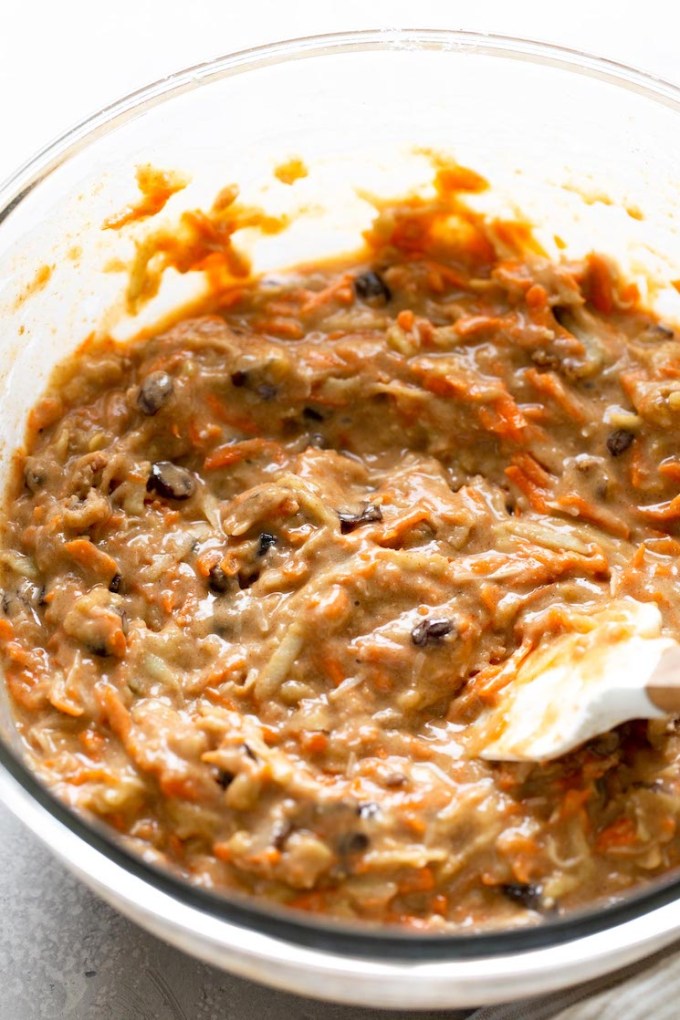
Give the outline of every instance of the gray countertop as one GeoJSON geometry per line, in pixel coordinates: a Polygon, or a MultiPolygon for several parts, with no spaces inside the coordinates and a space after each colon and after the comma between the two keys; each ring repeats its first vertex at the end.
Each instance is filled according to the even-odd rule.
{"type": "MultiPolygon", "coordinates": [[[[3,144],[0,150],[0,179],[47,139],[94,109],[142,84],[220,51],[312,32],[418,22],[425,26],[490,30],[557,41],[643,66],[677,81],[677,41],[680,13],[674,4],[650,0],[631,18],[612,2],[585,5],[573,16],[557,17],[553,5],[511,4],[497,0],[467,6],[421,1],[416,17],[406,0],[370,4],[349,0],[343,6],[300,0],[293,4],[259,0],[245,17],[241,4],[195,3],[192,18],[180,0],[140,5],[138,0],[120,0],[114,5],[97,5],[88,0],[68,0],[69,23],[81,26],[78,32],[63,32],[64,5],[31,0],[9,0],[4,9],[0,82],[12,100],[2,110],[3,144]],[[158,23],[162,11],[163,43],[158,45],[158,23]]],[[[322,1004],[262,988],[197,962],[136,927],[86,890],[0,805],[0,1020],[293,1020],[396,1020],[399,1014],[322,1004]]],[[[595,1001],[587,1018],[631,1017],[630,1001],[622,997],[607,1009],[595,1001]]],[[[670,987],[666,1008],[654,1011],[655,1020],[671,1020],[678,1015],[677,996],[670,987]]],[[[417,1013],[418,1018],[452,1020],[462,1013],[417,1013]]]]}
{"type": "MultiPolygon", "coordinates": [[[[151,936],[98,899],[56,861],[50,854],[4,807],[0,806],[0,1020],[251,1020],[393,1020],[406,1014],[324,1004],[264,988],[205,965],[151,936]]],[[[417,1013],[421,1020],[436,1016],[440,1020],[457,1020],[468,1012],[417,1013]]]]}

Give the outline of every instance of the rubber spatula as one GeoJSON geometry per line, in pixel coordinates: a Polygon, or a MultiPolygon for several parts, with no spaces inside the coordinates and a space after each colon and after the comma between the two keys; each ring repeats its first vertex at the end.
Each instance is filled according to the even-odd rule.
{"type": "Polygon", "coordinates": [[[544,638],[520,663],[510,682],[498,692],[494,703],[468,728],[466,742],[471,753],[489,760],[540,761],[554,759],[626,721],[680,715],[680,643],[662,634],[662,617],[656,605],[622,597],[600,611],[575,613],[568,632],[544,638]]]}

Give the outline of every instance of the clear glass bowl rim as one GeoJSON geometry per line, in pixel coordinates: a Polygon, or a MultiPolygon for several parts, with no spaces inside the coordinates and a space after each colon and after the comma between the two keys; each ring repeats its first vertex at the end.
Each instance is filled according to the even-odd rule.
{"type": "MultiPolygon", "coordinates": [[[[637,919],[680,898],[680,876],[661,879],[611,905],[601,905],[532,927],[458,934],[409,933],[402,930],[341,923],[312,915],[300,917],[297,913],[239,895],[211,893],[146,862],[125,848],[105,826],[76,815],[54,796],[0,740],[0,769],[4,769],[33,801],[90,846],[156,890],[174,896],[179,902],[229,923],[302,946],[371,959],[392,958],[432,960],[493,957],[564,944],[637,919]]],[[[36,153],[0,185],[0,226],[39,184],[62,165],[105,134],[171,98],[223,78],[296,60],[347,53],[427,50],[505,58],[584,75],[641,95],[680,113],[680,88],[669,82],[619,62],[595,56],[579,50],[511,36],[446,29],[393,29],[343,32],[300,37],[238,51],[186,68],[130,93],[75,125],[36,153]]]]}

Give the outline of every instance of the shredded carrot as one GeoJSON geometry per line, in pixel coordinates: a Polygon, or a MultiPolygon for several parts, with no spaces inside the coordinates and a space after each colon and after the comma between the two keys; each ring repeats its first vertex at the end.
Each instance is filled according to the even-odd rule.
{"type": "Polygon", "coordinates": [[[205,444],[208,440],[218,438],[221,434],[221,429],[213,423],[202,423],[193,418],[188,424],[187,429],[187,434],[193,446],[199,448],[205,444]]]}
{"type": "Polygon", "coordinates": [[[446,917],[448,910],[448,899],[446,895],[442,894],[438,894],[432,897],[430,909],[432,913],[442,917],[446,917]]]}
{"type": "Polygon", "coordinates": [[[261,333],[270,335],[285,339],[295,340],[300,339],[304,336],[304,329],[300,323],[296,320],[291,318],[274,317],[253,320],[252,326],[256,330],[261,333]]]}
{"type": "Polygon", "coordinates": [[[554,372],[546,371],[542,372],[532,366],[525,370],[525,378],[543,395],[551,398],[569,418],[576,422],[583,422],[586,418],[585,409],[581,402],[574,394],[567,390],[562,381],[554,372]]]}
{"type": "Polygon", "coordinates": [[[53,707],[64,714],[76,718],[80,717],[84,711],[83,707],[77,704],[66,695],[62,695],[56,691],[52,690],[49,695],[49,700],[53,707]]]}
{"type": "Polygon", "coordinates": [[[132,724],[130,714],[124,705],[118,692],[109,685],[100,685],[95,688],[95,694],[112,730],[119,738],[125,742],[129,735],[132,724]]]}
{"type": "Polygon", "coordinates": [[[680,460],[673,458],[667,458],[659,464],[658,469],[660,475],[664,478],[672,482],[680,484],[680,460]]]}
{"type": "Polygon", "coordinates": [[[254,456],[267,453],[281,464],[284,458],[282,447],[274,441],[258,437],[237,443],[227,444],[217,448],[205,458],[203,467],[207,471],[216,470],[233,465],[254,456]]]}
{"type": "Polygon", "coordinates": [[[493,224],[493,232],[496,238],[519,255],[530,253],[544,256],[546,253],[544,248],[540,245],[528,223],[515,221],[496,220],[493,224]]]}
{"type": "Polygon", "coordinates": [[[194,802],[198,802],[201,798],[201,791],[195,779],[191,775],[175,774],[166,775],[160,774],[158,778],[160,788],[164,796],[194,802]]]}
{"type": "Polygon", "coordinates": [[[584,807],[587,802],[592,796],[592,791],[590,788],[580,789],[572,789],[568,789],[561,804],[559,814],[561,819],[565,819],[575,816],[585,819],[584,807]]]}
{"type": "Polygon", "coordinates": [[[653,472],[647,458],[644,443],[637,437],[632,444],[629,460],[630,477],[632,486],[637,489],[642,489],[648,486],[653,477],[653,472]]]}
{"type": "Polygon", "coordinates": [[[236,413],[227,408],[225,404],[215,394],[207,393],[204,400],[216,418],[228,425],[241,431],[251,435],[258,436],[261,430],[259,426],[253,419],[242,413],[236,413]]]}
{"type": "Polygon", "coordinates": [[[479,410],[479,418],[483,427],[502,438],[520,442],[524,439],[524,434],[528,425],[527,421],[516,403],[510,394],[506,394],[496,399],[491,407],[482,406],[479,410]]]}
{"type": "Polygon", "coordinates": [[[308,296],[301,308],[301,314],[305,315],[318,310],[331,303],[335,302],[345,305],[351,304],[354,297],[351,278],[347,273],[339,278],[320,291],[308,291],[308,296]]]}
{"type": "Polygon", "coordinates": [[[548,307],[548,293],[543,285],[537,284],[533,284],[526,290],[525,298],[527,305],[533,310],[542,310],[548,307]]]}
{"type": "Polygon", "coordinates": [[[416,508],[402,516],[393,519],[380,531],[375,535],[375,541],[381,545],[385,545],[399,541],[405,534],[420,523],[429,519],[429,514],[427,510],[420,508],[416,508]]]}
{"type": "Polygon", "coordinates": [[[106,738],[99,730],[89,726],[87,729],[81,731],[78,736],[79,741],[90,757],[95,758],[99,758],[106,745],[106,738]]]}
{"type": "Polygon", "coordinates": [[[314,913],[323,913],[326,908],[326,897],[324,893],[318,892],[307,892],[296,896],[288,902],[288,905],[296,909],[310,911],[314,913]]]}
{"type": "Polygon", "coordinates": [[[607,260],[598,254],[592,253],[587,257],[588,272],[587,287],[589,299],[597,311],[607,315],[612,312],[614,305],[614,285],[611,268],[607,260]]]}
{"type": "Polygon", "coordinates": [[[527,473],[526,466],[523,462],[518,463],[514,462],[505,469],[505,476],[526,496],[534,510],[545,515],[548,511],[548,505],[546,501],[546,492],[542,485],[537,483],[531,471],[527,473]]]}
{"type": "Polygon", "coordinates": [[[638,506],[637,511],[643,517],[654,522],[663,523],[674,521],[680,518],[680,495],[676,495],[673,499],[656,504],[644,506],[638,506]]]}
{"type": "Polygon", "coordinates": [[[640,548],[644,551],[646,547],[650,552],[673,557],[680,557],[680,541],[667,535],[660,535],[659,537],[648,537],[640,548]]]}
{"type": "Polygon", "coordinates": [[[300,746],[303,750],[313,754],[321,754],[328,748],[328,738],[327,734],[321,731],[310,731],[304,730],[300,732],[299,740],[300,746]]]}
{"type": "Polygon", "coordinates": [[[513,463],[521,469],[528,478],[532,481],[534,485],[540,488],[547,489],[552,485],[553,478],[538,462],[532,455],[526,452],[517,452],[512,459],[513,463]]]}
{"type": "Polygon", "coordinates": [[[331,681],[337,687],[345,680],[345,674],[341,664],[329,651],[322,658],[322,667],[325,673],[331,681]]]}
{"type": "Polygon", "coordinates": [[[114,559],[87,539],[79,538],[65,543],[64,548],[71,558],[79,565],[92,571],[93,573],[111,578],[118,572],[118,565],[114,559]]]}
{"type": "Polygon", "coordinates": [[[442,293],[444,289],[445,284],[458,289],[465,289],[469,282],[469,278],[460,271],[446,264],[430,259],[424,261],[424,265],[428,271],[428,287],[436,293],[442,293]]]}
{"type": "Polygon", "coordinates": [[[428,892],[435,888],[435,877],[431,868],[426,866],[412,871],[397,883],[400,894],[404,895],[416,892],[428,892]]]}
{"type": "Polygon", "coordinates": [[[577,516],[595,524],[617,537],[628,538],[630,534],[630,529],[626,523],[612,512],[603,507],[590,503],[578,494],[572,493],[559,497],[551,506],[563,510],[571,515],[577,516]]]}
{"type": "Polygon", "coordinates": [[[372,682],[375,689],[382,693],[388,693],[392,690],[393,684],[391,676],[385,671],[374,669],[372,676],[372,682]]]}
{"type": "Polygon", "coordinates": [[[39,432],[53,424],[60,418],[63,412],[63,405],[60,399],[53,397],[45,397],[30,411],[28,418],[28,425],[31,431],[39,432]]]}
{"type": "Polygon", "coordinates": [[[456,334],[464,338],[477,336],[480,333],[488,331],[495,331],[501,329],[505,326],[505,322],[501,317],[481,314],[465,316],[458,319],[454,325],[454,330],[456,334]]]}
{"type": "Polygon", "coordinates": [[[185,853],[185,848],[184,843],[180,837],[178,837],[176,833],[171,833],[168,838],[168,845],[171,852],[177,859],[182,860],[185,853]]]}
{"type": "Polygon", "coordinates": [[[115,777],[110,771],[101,767],[93,767],[85,766],[67,774],[64,778],[70,785],[77,786],[81,786],[89,782],[104,782],[115,785],[115,777]]]}
{"type": "Polygon", "coordinates": [[[212,852],[217,859],[225,863],[229,863],[232,858],[231,850],[227,842],[215,842],[212,847],[212,852]]]}
{"type": "Polygon", "coordinates": [[[598,851],[605,853],[618,848],[630,846],[636,842],[637,838],[637,831],[634,823],[628,816],[622,816],[604,829],[598,835],[596,841],[596,847],[598,851]]]}
{"type": "Polygon", "coordinates": [[[496,611],[501,595],[497,585],[485,583],[480,586],[479,593],[481,601],[491,615],[496,611]]]}

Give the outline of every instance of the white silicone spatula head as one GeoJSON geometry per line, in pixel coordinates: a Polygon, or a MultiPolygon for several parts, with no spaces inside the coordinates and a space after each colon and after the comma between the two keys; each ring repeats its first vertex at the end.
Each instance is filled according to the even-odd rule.
{"type": "Polygon", "coordinates": [[[470,748],[481,757],[493,760],[540,761],[555,758],[626,721],[637,718],[656,718],[680,713],[680,643],[661,634],[662,621],[657,605],[624,598],[593,614],[574,615],[574,630],[545,640],[525,657],[512,681],[497,694],[497,702],[469,728],[470,748]]]}

